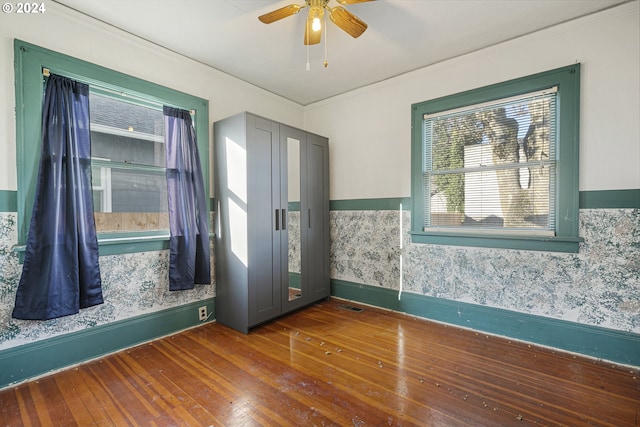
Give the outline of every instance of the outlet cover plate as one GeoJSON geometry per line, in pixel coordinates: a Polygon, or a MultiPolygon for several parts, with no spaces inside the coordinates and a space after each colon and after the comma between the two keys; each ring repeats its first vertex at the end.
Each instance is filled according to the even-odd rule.
{"type": "Polygon", "coordinates": [[[207,307],[205,306],[203,306],[198,308],[198,312],[199,320],[202,321],[206,320],[208,316],[207,315],[207,307]]]}

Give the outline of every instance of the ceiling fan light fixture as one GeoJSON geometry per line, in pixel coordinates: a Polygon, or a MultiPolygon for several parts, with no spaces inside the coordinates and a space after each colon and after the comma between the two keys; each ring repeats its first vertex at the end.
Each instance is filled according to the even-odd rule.
{"type": "MultiPolygon", "coordinates": [[[[342,6],[331,7],[327,4],[332,0],[304,0],[304,4],[297,5],[291,4],[262,15],[257,18],[262,22],[268,24],[298,13],[302,8],[308,8],[304,37],[304,45],[307,46],[307,70],[309,70],[309,45],[315,45],[321,42],[323,31],[325,34],[325,59],[324,66],[327,67],[328,63],[326,59],[327,43],[326,44],[327,16],[332,23],[354,38],[357,38],[365,32],[367,28],[367,24],[342,6]],[[321,19],[325,18],[324,29],[321,19]]],[[[376,0],[335,0],[342,5],[348,5],[358,3],[370,2],[376,0]]]]}
{"type": "Polygon", "coordinates": [[[311,2],[309,7],[308,18],[312,20],[312,30],[315,32],[322,31],[322,26],[321,19],[324,15],[324,9],[326,6],[326,2],[321,1],[317,0],[311,2]]]}

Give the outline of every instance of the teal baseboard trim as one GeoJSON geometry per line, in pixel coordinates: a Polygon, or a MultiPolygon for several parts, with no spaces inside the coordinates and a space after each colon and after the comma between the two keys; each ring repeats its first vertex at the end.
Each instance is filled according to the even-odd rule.
{"type": "Polygon", "coordinates": [[[403,311],[398,297],[398,291],[386,288],[362,284],[336,279],[331,279],[330,283],[331,287],[330,295],[340,298],[354,301],[396,311],[403,311]]]}
{"type": "Polygon", "coordinates": [[[390,289],[331,279],[331,295],[340,298],[393,310],[427,319],[541,345],[627,365],[640,366],[640,335],[627,332],[614,330],[502,309],[403,292],[390,289]]]}
{"type": "Polygon", "coordinates": [[[153,313],[147,314],[76,332],[0,351],[0,388],[4,387],[60,369],[93,359],[198,325],[204,323],[198,320],[198,307],[206,305],[210,316],[208,322],[215,318],[215,298],[208,299],[153,313]]]}
{"type": "Polygon", "coordinates": [[[629,189],[627,190],[613,190],[591,191],[583,191],[579,193],[579,204],[580,208],[591,209],[599,209],[632,208],[636,209],[640,208],[640,189],[629,189]]]}
{"type": "Polygon", "coordinates": [[[334,200],[330,201],[330,210],[398,210],[402,207],[403,210],[410,210],[410,197],[405,198],[386,198],[364,199],[334,200]]]}
{"type": "Polygon", "coordinates": [[[7,190],[0,190],[0,212],[17,212],[17,191],[7,190]]]}

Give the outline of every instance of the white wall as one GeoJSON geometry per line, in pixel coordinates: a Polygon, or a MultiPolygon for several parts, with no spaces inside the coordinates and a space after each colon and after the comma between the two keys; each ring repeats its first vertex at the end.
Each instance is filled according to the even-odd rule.
{"type": "Polygon", "coordinates": [[[580,190],[639,189],[640,185],[640,31],[639,2],[635,1],[609,10],[538,32],[400,76],[390,80],[307,106],[305,110],[305,125],[308,130],[330,137],[331,199],[346,199],[400,197],[410,196],[410,152],[411,104],[576,63],[581,63],[580,190]]]}
{"type": "Polygon", "coordinates": [[[299,127],[303,126],[303,110],[301,106],[230,76],[106,25],[53,2],[47,2],[45,14],[35,15],[0,14],[0,190],[16,190],[14,69],[13,40],[15,38],[162,85],[209,100],[209,123],[242,111],[248,111],[299,127]]]}

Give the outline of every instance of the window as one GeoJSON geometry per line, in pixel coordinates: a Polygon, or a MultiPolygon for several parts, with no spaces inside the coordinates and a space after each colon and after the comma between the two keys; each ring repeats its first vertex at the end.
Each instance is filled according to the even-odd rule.
{"type": "Polygon", "coordinates": [[[167,105],[192,111],[197,135],[206,194],[208,194],[208,162],[209,156],[208,101],[33,45],[17,40],[14,44],[16,70],[16,121],[18,180],[18,245],[25,245],[34,198],[40,149],[40,127],[32,124],[41,122],[41,111],[44,82],[43,69],[89,84],[90,88],[90,112],[92,147],[92,178],[95,218],[101,255],[120,253],[167,249],[169,237],[165,169],[164,126],[162,106],[167,105]]]}
{"type": "Polygon", "coordinates": [[[579,106],[579,64],[568,67],[412,105],[412,235],[414,242],[570,252],[577,252],[580,239],[578,235],[578,135],[579,106]]]}
{"type": "Polygon", "coordinates": [[[110,96],[102,95],[93,88],[90,93],[90,109],[94,214],[97,232],[127,232],[157,230],[168,230],[167,193],[164,138],[164,118],[161,110],[137,104],[119,96],[110,96]]]}

